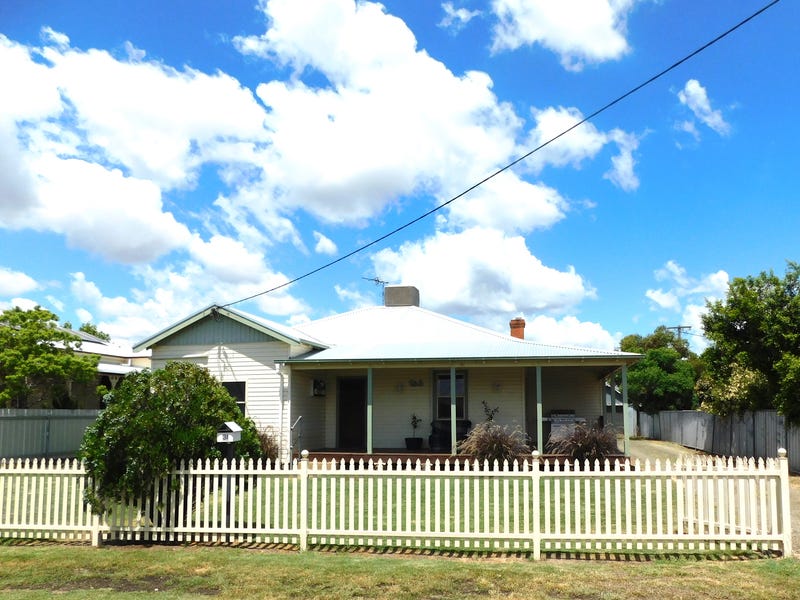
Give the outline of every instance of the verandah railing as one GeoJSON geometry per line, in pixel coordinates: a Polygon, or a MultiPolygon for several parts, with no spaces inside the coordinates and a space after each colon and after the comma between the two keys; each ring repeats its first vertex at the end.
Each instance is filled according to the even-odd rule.
{"type": "Polygon", "coordinates": [[[290,465],[243,462],[232,466],[208,461],[183,465],[156,485],[152,495],[116,506],[105,516],[93,515],[82,499],[87,478],[80,462],[0,461],[0,537],[70,539],[98,542],[118,540],[184,542],[285,543],[301,547],[332,545],[530,552],[537,559],[542,552],[597,551],[664,552],[726,550],[791,551],[788,466],[785,451],[777,459],[755,460],[699,457],[673,463],[622,463],[595,465],[541,461],[535,454],[531,460],[494,467],[462,462],[335,462],[299,460],[290,465]]]}

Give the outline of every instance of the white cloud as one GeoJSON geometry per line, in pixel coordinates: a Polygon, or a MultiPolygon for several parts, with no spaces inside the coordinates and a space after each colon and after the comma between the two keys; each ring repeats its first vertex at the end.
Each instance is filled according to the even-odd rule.
{"type": "Polygon", "coordinates": [[[314,231],[313,234],[316,241],[315,252],[320,254],[333,255],[338,252],[338,248],[334,242],[320,232],[314,231]]]}
{"type": "Polygon", "coordinates": [[[480,15],[482,11],[476,10],[469,10],[465,8],[455,8],[453,2],[443,2],[441,6],[445,14],[437,26],[456,32],[462,29],[474,18],[480,15]]]}
{"type": "Polygon", "coordinates": [[[497,176],[449,206],[448,223],[452,226],[468,228],[475,226],[480,226],[518,233],[526,233],[539,229],[546,229],[563,219],[568,208],[568,203],[556,190],[545,185],[526,182],[507,172],[497,176]]]}
{"type": "Polygon", "coordinates": [[[197,168],[202,162],[215,160],[221,148],[240,139],[254,140],[263,130],[264,111],[249,91],[233,78],[222,73],[209,75],[187,68],[180,71],[156,62],[121,62],[102,50],[85,51],[47,47],[40,52],[52,64],[51,73],[63,95],[68,99],[87,142],[101,151],[109,160],[130,170],[132,175],[151,179],[164,188],[193,185],[197,168]]]}
{"type": "Polygon", "coordinates": [[[54,31],[50,26],[46,26],[41,29],[40,34],[41,37],[44,42],[63,48],[70,46],[70,38],[65,34],[54,31]]]}
{"type": "Polygon", "coordinates": [[[672,280],[680,286],[684,288],[691,284],[687,274],[686,269],[673,260],[669,260],[662,268],[657,269],[654,273],[656,280],[661,281],[672,280]]]}
{"type": "Polygon", "coordinates": [[[238,49],[293,67],[298,76],[289,81],[272,81],[258,86],[257,94],[269,109],[266,122],[271,143],[262,156],[264,178],[252,186],[251,207],[258,213],[267,202],[287,212],[302,209],[323,220],[336,223],[362,224],[402,197],[422,190],[438,196],[463,190],[466,185],[485,176],[514,153],[521,122],[511,107],[498,101],[491,89],[492,81],[485,73],[473,72],[457,75],[419,49],[412,33],[402,21],[385,13],[381,5],[340,0],[319,3],[316,10],[297,11],[295,2],[280,0],[263,5],[270,26],[265,34],[257,38],[236,38],[238,49]],[[307,72],[323,76],[327,84],[314,87],[302,78],[307,72]]]}
{"type": "Polygon", "coordinates": [[[84,309],[79,308],[75,311],[81,323],[81,324],[89,322],[93,322],[93,317],[92,313],[84,309]]]}
{"type": "Polygon", "coordinates": [[[0,267],[0,297],[5,297],[23,294],[39,289],[39,285],[33,278],[22,272],[14,270],[4,267],[0,267]]]}
{"type": "Polygon", "coordinates": [[[349,305],[351,309],[356,309],[376,305],[376,299],[374,295],[370,294],[366,294],[357,290],[348,289],[336,283],[335,287],[335,291],[338,298],[349,305]]]}
{"type": "MultiPolygon", "coordinates": [[[[639,181],[634,172],[635,161],[632,153],[638,148],[639,138],[635,135],[616,128],[608,132],[599,131],[591,122],[586,122],[568,132],[538,151],[526,160],[525,166],[538,173],[547,166],[580,168],[584,161],[595,158],[606,145],[613,143],[617,145],[620,154],[612,157],[612,166],[604,177],[625,191],[632,191],[638,188],[639,181]]],[[[533,109],[532,114],[536,122],[534,128],[529,132],[528,147],[536,148],[573,127],[585,117],[576,107],[549,107],[544,109],[533,109]]]]}
{"type": "Polygon", "coordinates": [[[133,45],[129,40],[124,43],[124,48],[129,60],[135,62],[143,60],[146,56],[146,50],[140,49],[133,45]]]}
{"type": "Polygon", "coordinates": [[[151,181],[126,177],[118,170],[108,170],[100,165],[77,159],[62,159],[46,155],[34,163],[39,176],[38,195],[40,201],[35,210],[30,210],[16,221],[16,227],[55,231],[64,235],[71,246],[82,248],[101,256],[125,263],[140,263],[152,260],[176,248],[182,247],[190,240],[188,228],[177,222],[171,213],[163,212],[160,190],[151,181]]]}
{"type": "MultiPolygon", "coordinates": [[[[0,35],[0,79],[14,94],[0,94],[0,170],[11,175],[0,178],[0,221],[3,227],[54,232],[65,236],[68,244],[115,261],[140,264],[187,245],[191,238],[188,228],[162,207],[162,189],[191,186],[201,163],[220,160],[231,173],[234,165],[254,160],[256,145],[267,139],[263,126],[264,111],[251,92],[225,74],[208,75],[189,69],[179,71],[155,62],[121,62],[104,51],[71,49],[67,37],[45,28],[46,47],[29,49],[0,35]]],[[[131,45],[128,50],[137,60],[144,57],[131,45]]]]}
{"type": "Polygon", "coordinates": [[[215,235],[207,242],[203,241],[199,236],[195,235],[189,246],[189,251],[193,258],[197,260],[208,277],[227,283],[261,283],[268,274],[263,254],[259,252],[253,252],[247,249],[243,243],[226,236],[215,235]]]}
{"type": "Polygon", "coordinates": [[[499,21],[494,29],[493,51],[514,50],[525,45],[539,44],[559,55],[563,66],[571,70],[581,70],[585,64],[617,59],[629,51],[629,47],[625,38],[627,17],[635,5],[635,0],[560,0],[556,2],[549,0],[493,0],[492,8],[499,21]]]}
{"type": "Polygon", "coordinates": [[[648,289],[645,293],[646,297],[652,301],[660,308],[677,312],[680,311],[680,301],[675,292],[671,291],[666,292],[660,289],[648,289]]]}
{"type": "Polygon", "coordinates": [[[26,298],[16,297],[7,302],[0,301],[0,310],[5,310],[17,307],[23,310],[30,310],[34,308],[38,305],[40,305],[40,303],[30,299],[26,298]]]}
{"type": "Polygon", "coordinates": [[[591,322],[582,322],[574,316],[565,316],[558,320],[550,316],[540,315],[526,322],[525,339],[555,345],[591,348],[603,350],[613,350],[618,346],[619,340],[606,331],[601,325],[591,322]]]}
{"type": "MultiPolygon", "coordinates": [[[[156,269],[149,266],[136,269],[141,286],[131,291],[129,296],[106,296],[95,282],[88,280],[83,272],[73,273],[70,288],[71,293],[80,304],[80,309],[94,315],[100,328],[110,334],[114,340],[134,343],[212,303],[225,304],[278,286],[287,281],[286,276],[268,271],[258,283],[229,283],[213,277],[195,262],[189,261],[181,265],[156,269]]],[[[256,306],[248,308],[247,304],[237,305],[233,308],[273,315],[293,316],[303,314],[309,307],[293,297],[285,287],[271,294],[265,295],[251,301],[256,306]]]]}
{"type": "Polygon", "coordinates": [[[421,242],[406,242],[398,250],[384,249],[373,256],[374,271],[381,279],[416,286],[423,292],[421,302],[428,308],[448,314],[475,317],[475,321],[522,313],[565,313],[585,299],[595,297],[595,292],[572,268],[562,271],[547,267],[528,250],[524,238],[517,236],[508,236],[497,230],[477,227],[458,233],[439,232],[421,242]]]}
{"type": "MultiPolygon", "coordinates": [[[[731,132],[731,127],[729,123],[725,121],[721,111],[717,109],[712,109],[711,104],[706,89],[695,79],[690,79],[686,83],[683,89],[678,92],[678,97],[681,103],[689,108],[697,119],[715,132],[722,136],[728,136],[731,132]]],[[[692,127],[688,127],[684,124],[680,128],[693,134],[695,138],[699,137],[696,128],[692,127]]]]}
{"type": "Polygon", "coordinates": [[[62,300],[51,295],[47,295],[46,298],[52,307],[55,308],[58,313],[62,313],[65,307],[65,303],[62,300]]]}
{"type": "Polygon", "coordinates": [[[682,325],[691,325],[693,334],[690,343],[695,351],[700,352],[708,345],[701,336],[702,332],[701,316],[706,313],[706,302],[711,302],[724,297],[728,290],[729,274],[722,270],[699,277],[690,276],[685,268],[674,260],[670,260],[654,272],[655,279],[666,284],[668,289],[648,289],[644,295],[653,302],[652,309],[657,310],[665,310],[682,315],[682,325]]]}
{"type": "Polygon", "coordinates": [[[603,176],[621,189],[628,192],[635,191],[639,186],[639,180],[634,171],[636,162],[633,155],[634,151],[638,148],[639,140],[637,136],[616,129],[611,132],[609,137],[617,143],[619,150],[619,154],[611,158],[612,166],[603,176]]]}
{"type": "Polygon", "coordinates": [[[0,179],[0,222],[12,222],[23,216],[25,212],[35,205],[37,201],[35,193],[35,180],[26,160],[19,147],[18,141],[11,128],[6,126],[0,120],[0,171],[2,175],[0,179]]]}

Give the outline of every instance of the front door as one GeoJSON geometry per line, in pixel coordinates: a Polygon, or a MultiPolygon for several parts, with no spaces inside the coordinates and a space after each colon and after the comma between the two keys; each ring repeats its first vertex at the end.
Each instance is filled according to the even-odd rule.
{"type": "Polygon", "coordinates": [[[366,452],[366,425],[367,381],[365,377],[338,379],[338,449],[351,451],[366,452]]]}

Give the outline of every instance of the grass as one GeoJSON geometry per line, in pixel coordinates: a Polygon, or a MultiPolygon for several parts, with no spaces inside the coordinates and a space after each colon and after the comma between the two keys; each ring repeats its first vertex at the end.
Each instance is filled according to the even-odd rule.
{"type": "Polygon", "coordinates": [[[359,598],[467,598],[616,599],[627,598],[784,599],[795,598],[800,585],[800,562],[794,559],[768,560],[708,560],[694,556],[654,558],[646,561],[621,555],[615,560],[560,560],[535,563],[525,558],[511,557],[412,555],[403,553],[313,552],[299,554],[275,548],[230,548],[199,546],[116,546],[97,549],[80,546],[33,544],[0,546],[0,592],[4,599],[49,598],[54,592],[65,598],[134,598],[158,592],[162,598],[324,598],[328,600],[359,598]]]}

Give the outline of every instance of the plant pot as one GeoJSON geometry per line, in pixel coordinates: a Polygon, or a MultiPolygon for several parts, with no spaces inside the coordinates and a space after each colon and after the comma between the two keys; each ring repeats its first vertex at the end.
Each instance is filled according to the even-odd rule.
{"type": "Polygon", "coordinates": [[[420,450],[422,446],[422,441],[423,441],[421,437],[405,437],[406,450],[420,450]]]}

